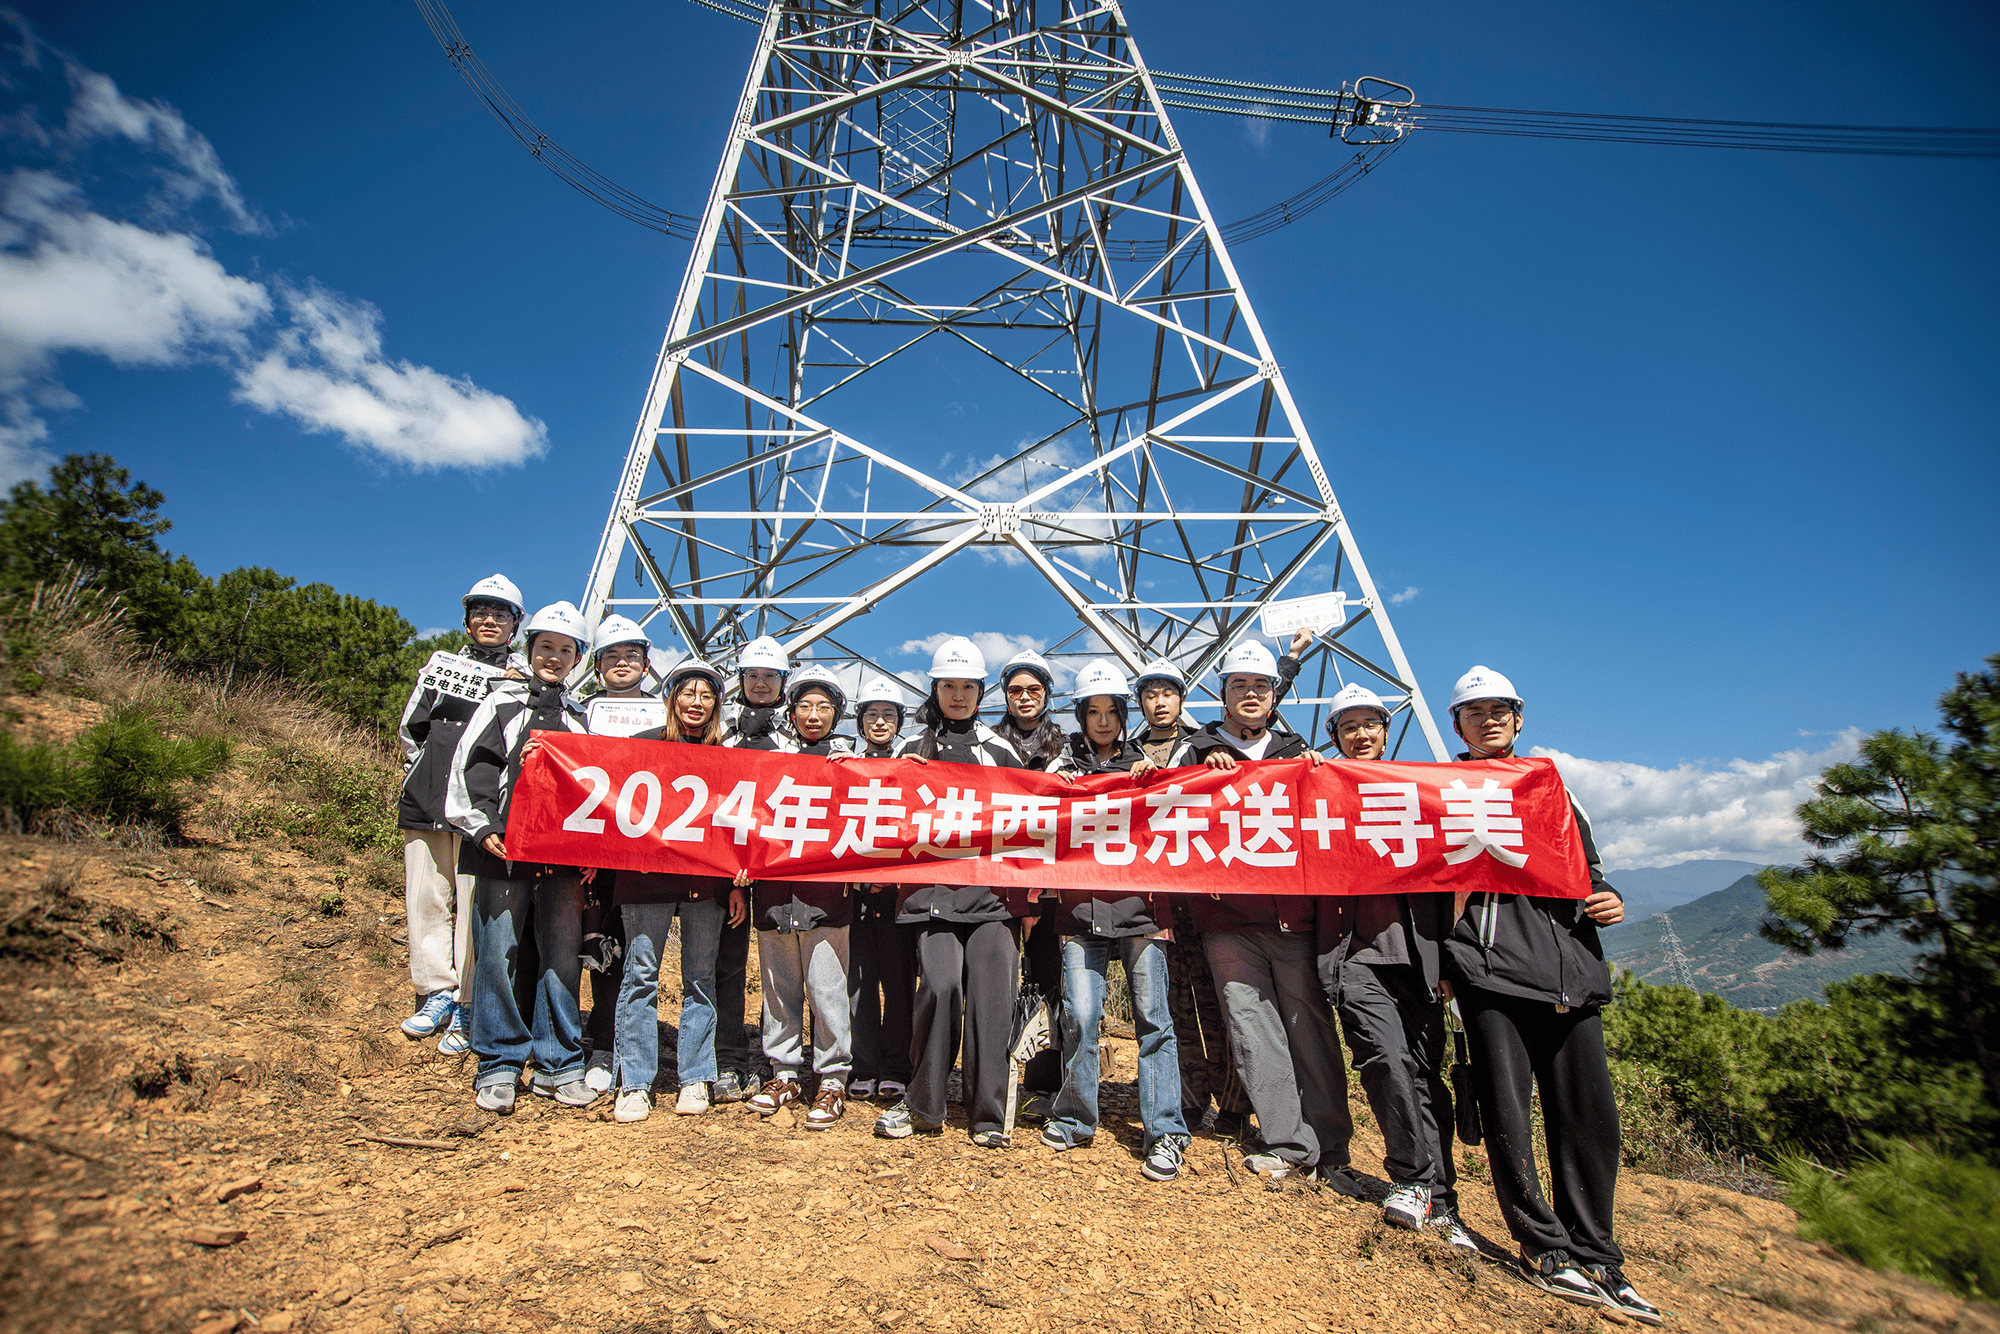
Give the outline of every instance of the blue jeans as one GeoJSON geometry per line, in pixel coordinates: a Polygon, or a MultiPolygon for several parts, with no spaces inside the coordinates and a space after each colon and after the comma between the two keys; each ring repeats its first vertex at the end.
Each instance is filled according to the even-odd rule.
{"type": "Polygon", "coordinates": [[[582,1078],[584,1067],[579,1003],[582,885],[574,876],[515,881],[480,877],[474,881],[473,934],[474,961],[469,1039],[478,1058],[477,1088],[513,1082],[531,1057],[541,1081],[558,1085],[582,1078]],[[523,949],[534,959],[532,984],[516,988],[523,949]]]}
{"type": "Polygon", "coordinates": [[[1049,1124],[1059,1127],[1073,1142],[1088,1139],[1097,1132],[1100,1071],[1098,1034],[1103,1015],[1109,962],[1115,948],[1127,970],[1138,1042],[1138,1087],[1146,1149],[1163,1134],[1189,1134],[1181,1106],[1178,1049],[1169,1005],[1165,951],[1155,937],[1066,937],[1062,945],[1063,980],[1062,1039],[1064,1059],[1063,1085],[1055,1100],[1049,1124]]]}
{"type": "Polygon", "coordinates": [[[617,1003],[615,1045],[621,1090],[652,1090],[659,1068],[658,989],[661,956],[674,916],[680,916],[683,999],[678,1031],[676,1070],[680,1085],[711,1082],[717,1077],[716,1042],[716,959],[725,919],[725,905],[719,898],[698,901],[628,904],[621,906],[626,936],[623,977],[617,1003]]]}

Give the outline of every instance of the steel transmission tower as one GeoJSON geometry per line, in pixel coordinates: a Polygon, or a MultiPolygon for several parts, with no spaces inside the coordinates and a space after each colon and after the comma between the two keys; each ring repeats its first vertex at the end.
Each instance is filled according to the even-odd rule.
{"type": "Polygon", "coordinates": [[[1680,985],[1696,991],[1700,990],[1693,970],[1671,921],[1670,913],[1659,913],[1663,930],[1662,943],[1667,967],[1672,984],[1680,985]]]}
{"type": "Polygon", "coordinates": [[[1206,672],[1271,599],[1336,589],[1348,593],[1350,617],[1316,646],[1290,707],[1316,706],[1342,681],[1361,680],[1401,712],[1400,743],[1413,719],[1435,759],[1446,752],[1309,433],[1115,0],[917,0],[898,6],[781,0],[770,4],[592,570],[585,610],[592,621],[613,610],[671,630],[697,653],[723,664],[760,632],[836,667],[896,669],[891,646],[859,647],[852,622],[882,606],[918,602],[929,631],[1045,630],[1058,661],[1109,651],[1131,668],[1167,656],[1200,682],[1190,702],[1213,701],[1206,672]]]}

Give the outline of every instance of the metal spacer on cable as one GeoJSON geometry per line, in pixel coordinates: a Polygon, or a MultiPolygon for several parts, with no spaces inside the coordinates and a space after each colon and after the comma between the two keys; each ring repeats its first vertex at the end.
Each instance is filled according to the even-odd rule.
{"type": "Polygon", "coordinates": [[[1006,536],[1018,532],[1021,526],[1021,514],[1019,505],[1014,503],[991,503],[980,506],[979,521],[983,532],[995,536],[1006,536]]]}

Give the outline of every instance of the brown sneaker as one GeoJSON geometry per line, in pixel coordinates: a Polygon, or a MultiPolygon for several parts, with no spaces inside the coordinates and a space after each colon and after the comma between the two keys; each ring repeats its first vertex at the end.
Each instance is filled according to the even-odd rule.
{"type": "Polygon", "coordinates": [[[760,1115],[769,1116],[797,1099],[800,1093],[800,1087],[797,1081],[775,1077],[765,1083],[759,1091],[747,1100],[747,1105],[760,1115]]]}
{"type": "Polygon", "coordinates": [[[828,1130],[844,1113],[846,1098],[845,1090],[839,1082],[831,1080],[823,1080],[813,1105],[804,1119],[804,1127],[809,1130],[828,1130]]]}

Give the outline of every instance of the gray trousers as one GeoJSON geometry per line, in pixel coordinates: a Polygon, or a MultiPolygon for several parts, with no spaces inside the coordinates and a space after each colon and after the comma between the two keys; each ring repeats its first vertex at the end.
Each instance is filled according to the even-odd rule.
{"type": "Polygon", "coordinates": [[[1431,998],[1418,970],[1407,964],[1373,965],[1351,961],[1334,968],[1330,964],[1321,968],[1329,993],[1338,993],[1337,1008],[1360,1079],[1385,1140],[1384,1169],[1393,1183],[1427,1185],[1434,1199],[1446,1208],[1456,1208],[1452,1102],[1442,1072],[1446,1040],[1442,1004],[1431,998]]]}
{"type": "Polygon", "coordinates": [[[1346,1074],[1332,1015],[1317,975],[1314,943],[1308,936],[1271,930],[1205,934],[1203,943],[1228,1028],[1234,1058],[1267,1151],[1296,1166],[1347,1166],[1353,1125],[1346,1104],[1346,1074]]]}
{"type": "Polygon", "coordinates": [[[758,944],[763,989],[762,1046],[775,1077],[797,1079],[803,1064],[803,1031],[806,1005],[809,1001],[813,1012],[813,1070],[823,1079],[846,1085],[852,1070],[851,1016],[848,992],[849,928],[844,926],[796,932],[759,931],[758,944]]]}
{"type": "Polygon", "coordinates": [[[963,1037],[962,1099],[970,1132],[1003,1129],[1006,1098],[1012,1075],[1008,1049],[1020,976],[1016,919],[977,923],[925,922],[919,937],[920,981],[913,1013],[912,1038],[913,1075],[906,1092],[910,1110],[927,1124],[945,1123],[948,1080],[963,1037]]]}

